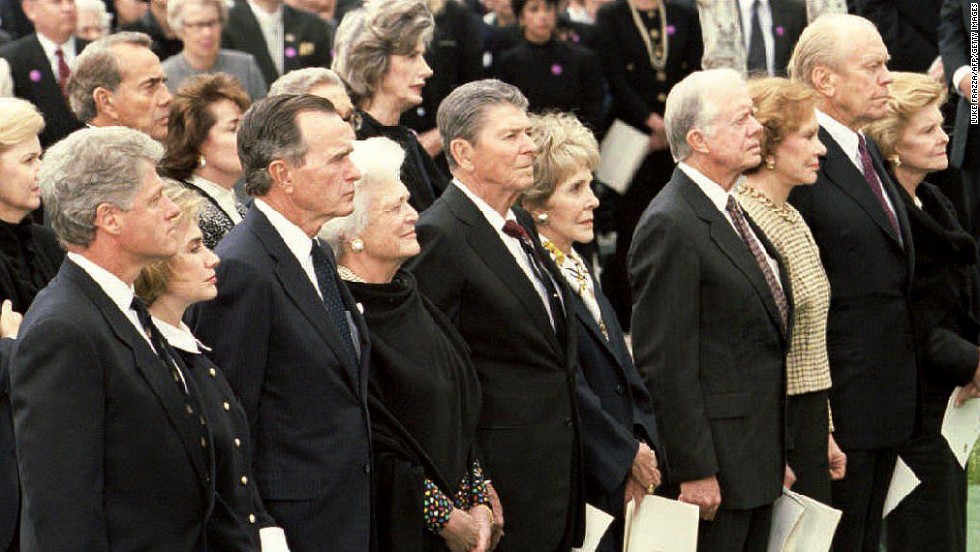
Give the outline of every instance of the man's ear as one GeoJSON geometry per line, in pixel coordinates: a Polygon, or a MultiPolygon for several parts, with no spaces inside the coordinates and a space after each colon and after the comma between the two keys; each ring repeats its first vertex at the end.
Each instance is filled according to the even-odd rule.
{"type": "Polygon", "coordinates": [[[710,148],[708,144],[706,134],[700,129],[695,128],[688,131],[686,138],[687,143],[693,151],[703,154],[710,154],[710,148]]]}
{"type": "Polygon", "coordinates": [[[813,69],[811,81],[814,89],[822,96],[828,98],[833,98],[837,93],[840,81],[839,75],[831,69],[823,65],[819,65],[813,69]]]}
{"type": "Polygon", "coordinates": [[[466,140],[462,138],[457,138],[449,143],[449,154],[452,155],[457,165],[463,170],[469,172],[474,169],[473,159],[474,149],[472,145],[466,140]]]}
{"type": "Polygon", "coordinates": [[[97,206],[93,223],[98,232],[100,230],[114,236],[119,236],[125,227],[121,216],[124,211],[118,207],[109,203],[102,203],[97,206]]]}
{"type": "Polygon", "coordinates": [[[284,192],[288,194],[292,193],[294,183],[291,169],[284,159],[275,159],[268,165],[267,170],[272,182],[272,186],[278,186],[284,192]]]}
{"type": "Polygon", "coordinates": [[[96,107],[96,114],[102,114],[114,120],[118,120],[118,113],[113,102],[113,93],[104,87],[96,87],[91,94],[96,107]]]}

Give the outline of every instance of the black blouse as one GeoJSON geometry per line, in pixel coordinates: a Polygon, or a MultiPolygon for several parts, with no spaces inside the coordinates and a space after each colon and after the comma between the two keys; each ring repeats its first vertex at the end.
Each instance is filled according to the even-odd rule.
{"type": "Polygon", "coordinates": [[[24,314],[37,294],[56,274],[66,254],[61,248],[53,231],[36,223],[28,216],[17,225],[0,221],[0,300],[10,299],[16,312],[24,314]]]}

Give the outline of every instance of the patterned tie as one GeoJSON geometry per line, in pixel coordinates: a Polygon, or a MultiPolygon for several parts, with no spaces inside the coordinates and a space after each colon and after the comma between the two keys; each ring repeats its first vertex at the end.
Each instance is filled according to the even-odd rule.
{"type": "Polygon", "coordinates": [[[897,238],[901,241],[901,234],[895,212],[889,205],[885,198],[882,184],[876,172],[870,155],[867,149],[866,141],[863,135],[858,133],[859,145],[859,153],[863,169],[863,176],[888,218],[897,238]]]}
{"type": "Polygon", "coordinates": [[[68,79],[70,76],[70,69],[65,59],[63,50],[59,47],[55,51],[58,67],[58,84],[64,96],[66,93],[66,87],[68,79]]]}
{"type": "Polygon", "coordinates": [[[785,294],[777,281],[761,246],[752,234],[740,207],[734,197],[730,195],[727,202],[726,209],[730,216],[738,233],[749,249],[756,261],[773,296],[780,314],[783,332],[786,331],[788,320],[788,305],[785,294]]]}
{"type": "Polygon", "coordinates": [[[186,397],[188,394],[188,390],[180,370],[178,362],[171,353],[169,348],[159,331],[153,323],[151,316],[144,301],[138,297],[134,297],[131,303],[131,307],[137,314],[139,321],[150,341],[157,355],[164,363],[169,368],[177,386],[186,397]]]}
{"type": "Polygon", "coordinates": [[[527,257],[535,275],[545,288],[549,306],[551,311],[556,334],[563,339],[564,333],[564,310],[557,290],[546,268],[534,247],[531,239],[525,228],[513,220],[507,220],[503,227],[504,233],[511,237],[518,239],[527,257]]]}
{"type": "Polygon", "coordinates": [[[347,320],[346,311],[336,281],[336,269],[330,258],[323,250],[315,238],[312,242],[311,254],[313,261],[315,275],[322,295],[324,304],[332,321],[341,337],[345,350],[353,364],[357,365],[358,358],[352,341],[350,327],[347,320]]]}
{"type": "Polygon", "coordinates": [[[766,54],[760,16],[761,0],[755,0],[752,5],[750,42],[747,59],[747,68],[749,73],[768,74],[766,54]]]}

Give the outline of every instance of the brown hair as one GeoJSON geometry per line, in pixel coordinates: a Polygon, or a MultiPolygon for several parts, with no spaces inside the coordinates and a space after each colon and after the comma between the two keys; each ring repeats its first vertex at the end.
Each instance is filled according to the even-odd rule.
{"type": "Polygon", "coordinates": [[[945,103],[948,94],[945,86],[924,74],[905,72],[891,72],[893,80],[889,87],[888,113],[882,118],[868,125],[863,131],[877,143],[884,158],[891,159],[895,153],[895,147],[901,134],[913,116],[922,110],[932,105],[945,103]]]}
{"type": "Polygon", "coordinates": [[[170,112],[166,145],[166,153],[161,163],[161,171],[168,176],[180,180],[185,180],[190,177],[200,162],[200,148],[216,121],[215,117],[211,110],[212,106],[222,100],[231,100],[244,113],[251,104],[248,94],[235,78],[225,73],[197,75],[189,78],[174,94],[170,112]]]}
{"type": "MultiPolygon", "coordinates": [[[[761,156],[763,161],[773,155],[785,138],[797,131],[814,115],[817,98],[816,93],[806,85],[783,78],[776,77],[758,79],[749,81],[748,86],[755,110],[755,117],[764,128],[760,136],[761,156]]],[[[746,171],[752,173],[760,169],[761,165],[746,171]]]]}

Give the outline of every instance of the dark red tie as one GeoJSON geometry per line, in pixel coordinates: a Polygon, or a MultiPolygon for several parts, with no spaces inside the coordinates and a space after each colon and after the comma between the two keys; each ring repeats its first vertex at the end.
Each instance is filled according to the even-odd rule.
{"type": "Polygon", "coordinates": [[[66,95],[66,89],[67,81],[70,75],[70,69],[65,59],[63,50],[59,47],[55,52],[58,64],[58,83],[63,95],[66,95]]]}
{"type": "Polygon", "coordinates": [[[787,300],[783,290],[778,281],[760,244],[754,237],[738,203],[733,196],[729,195],[726,208],[739,235],[748,247],[758,265],[771,292],[781,317],[783,333],[787,330],[789,308],[787,300]]]}
{"type": "Polygon", "coordinates": [[[874,168],[873,162],[867,149],[866,142],[864,136],[859,133],[859,153],[863,169],[863,174],[864,178],[886,214],[898,240],[901,241],[901,234],[895,212],[890,206],[885,198],[882,184],[874,168]]]}

